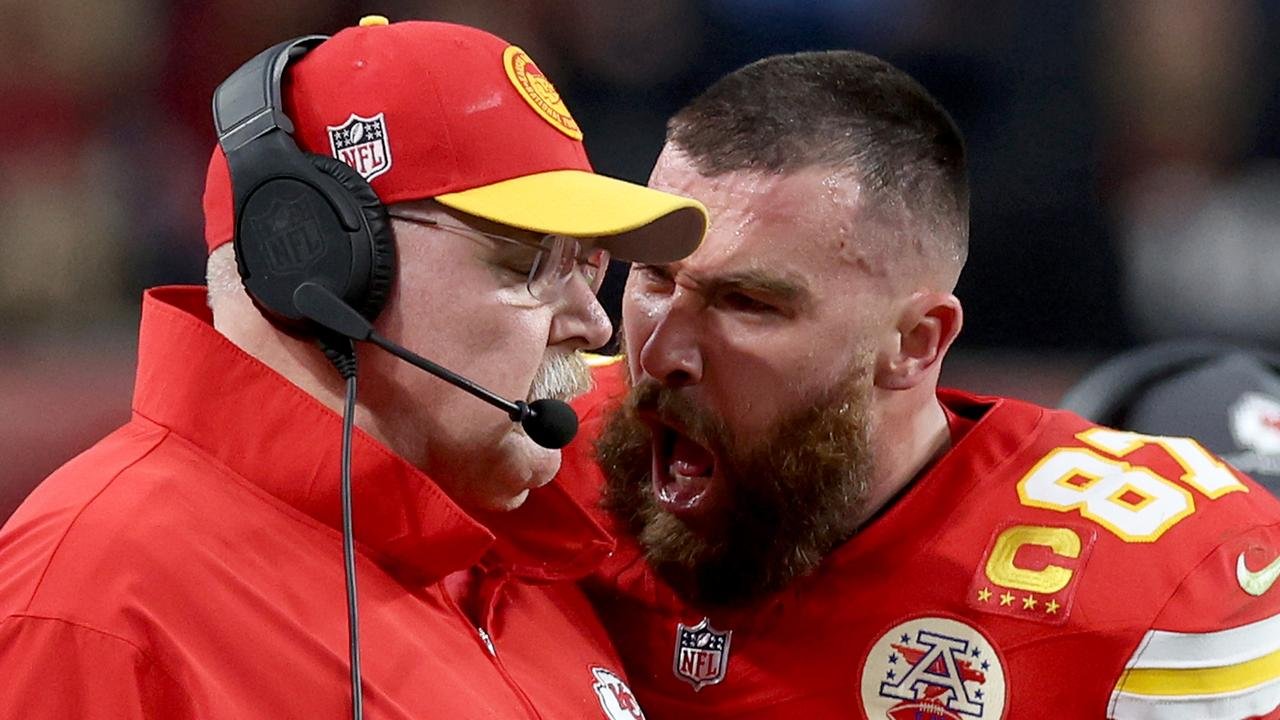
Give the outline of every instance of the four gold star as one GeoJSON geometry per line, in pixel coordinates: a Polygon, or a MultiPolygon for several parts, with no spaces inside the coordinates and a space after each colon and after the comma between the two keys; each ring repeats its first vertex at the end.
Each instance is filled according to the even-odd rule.
{"type": "MultiPolygon", "coordinates": [[[[1008,590],[999,595],[1000,606],[1014,607],[1014,601],[1020,599],[1024,610],[1035,611],[1041,601],[1031,594],[1021,598],[1008,590]]],[[[1043,612],[1047,614],[1057,614],[1062,605],[1053,598],[1043,604],[1043,612]]],[[[982,587],[976,592],[978,601],[985,603],[990,601],[993,596],[993,591],[986,587],[982,587]]]]}

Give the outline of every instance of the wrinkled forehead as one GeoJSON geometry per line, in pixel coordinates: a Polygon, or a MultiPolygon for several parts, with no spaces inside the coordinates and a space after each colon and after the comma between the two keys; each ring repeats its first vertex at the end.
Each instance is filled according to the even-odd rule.
{"type": "Polygon", "coordinates": [[[862,232],[871,217],[862,201],[863,186],[849,171],[822,167],[810,167],[786,173],[739,170],[712,176],[703,176],[681,151],[668,148],[661,154],[649,181],[652,187],[695,198],[706,204],[711,218],[706,240],[690,260],[750,255],[754,264],[770,261],[816,266],[846,263],[858,265],[870,250],[862,232]]]}

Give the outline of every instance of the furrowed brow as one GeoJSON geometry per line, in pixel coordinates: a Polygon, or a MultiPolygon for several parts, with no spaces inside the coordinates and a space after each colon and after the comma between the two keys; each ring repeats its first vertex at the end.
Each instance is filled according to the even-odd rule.
{"type": "Polygon", "coordinates": [[[754,294],[759,294],[783,302],[794,303],[807,301],[811,294],[806,280],[799,276],[781,276],[760,270],[746,270],[710,278],[704,283],[705,291],[709,294],[723,293],[734,290],[754,294]]]}

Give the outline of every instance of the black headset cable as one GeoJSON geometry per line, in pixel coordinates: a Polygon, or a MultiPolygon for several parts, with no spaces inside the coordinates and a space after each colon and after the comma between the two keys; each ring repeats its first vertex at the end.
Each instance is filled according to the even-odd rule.
{"type": "Polygon", "coordinates": [[[351,480],[353,426],[357,399],[357,364],[354,345],[350,339],[334,334],[320,337],[319,343],[325,354],[346,381],[346,393],[343,417],[341,456],[341,481],[340,490],[342,510],[342,537],[348,617],[352,712],[352,720],[363,720],[363,702],[360,657],[359,624],[356,585],[351,480]]]}

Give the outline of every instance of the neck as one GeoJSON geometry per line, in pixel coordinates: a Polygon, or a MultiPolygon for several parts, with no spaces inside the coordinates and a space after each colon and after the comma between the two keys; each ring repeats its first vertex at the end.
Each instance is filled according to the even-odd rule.
{"type": "MultiPolygon", "coordinates": [[[[240,292],[227,297],[214,297],[212,303],[215,328],[233,343],[338,414],[343,412],[345,400],[345,383],[314,342],[293,337],[279,330],[265,318],[244,293],[240,292]]],[[[362,425],[361,419],[358,413],[357,424],[362,425]]]]}
{"type": "Polygon", "coordinates": [[[909,390],[888,391],[877,389],[877,410],[874,418],[872,446],[876,465],[866,506],[860,519],[860,525],[884,509],[887,504],[929,467],[950,447],[950,433],[945,413],[936,398],[936,383],[923,383],[909,390]]]}

